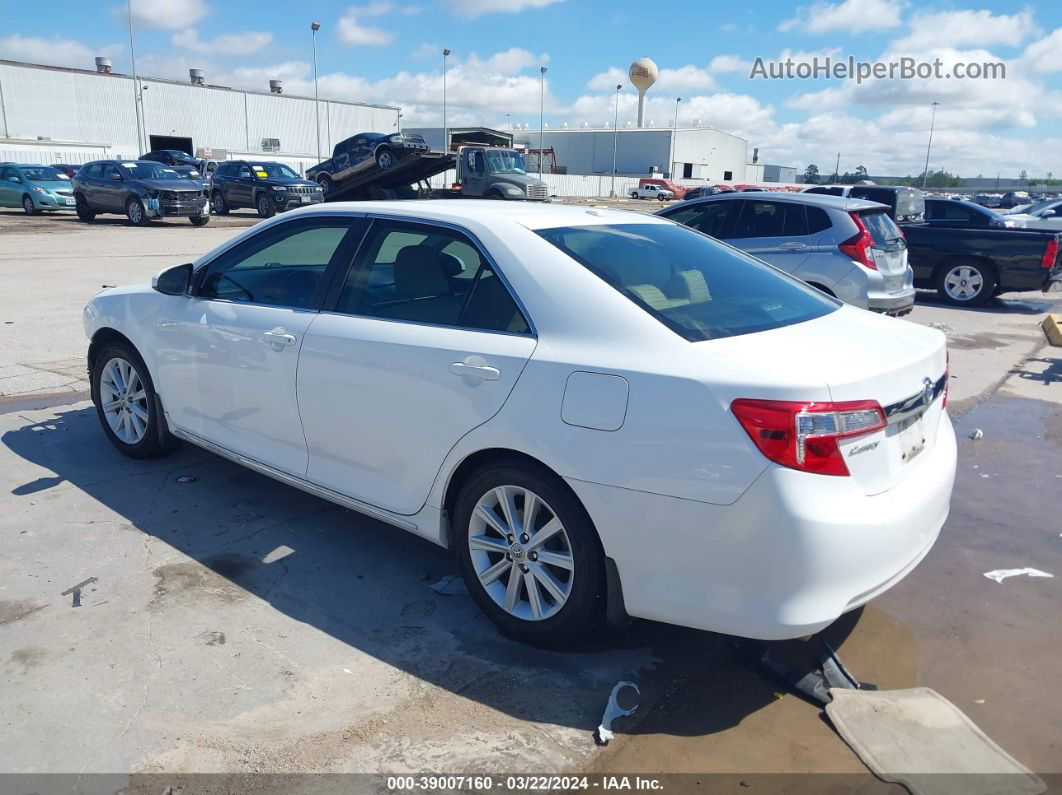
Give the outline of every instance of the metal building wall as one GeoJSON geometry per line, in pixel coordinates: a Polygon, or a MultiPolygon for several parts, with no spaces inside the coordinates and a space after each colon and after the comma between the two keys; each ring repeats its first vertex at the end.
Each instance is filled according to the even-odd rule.
{"type": "MultiPolygon", "coordinates": [[[[108,147],[108,156],[132,157],[142,153],[138,143],[133,81],[128,75],[111,75],[0,62],[0,90],[3,98],[2,115],[8,129],[0,131],[0,137],[31,139],[42,137],[72,143],[102,144],[108,147]]],[[[193,146],[238,151],[260,151],[263,137],[280,140],[280,154],[316,156],[314,99],[279,95],[145,78],[141,78],[146,134],[192,138],[193,146]]],[[[397,130],[398,108],[320,100],[322,156],[330,156],[333,143],[361,131],[391,132],[397,130]]],[[[42,140],[41,151],[57,148],[42,140]]]]}
{"type": "Polygon", "coordinates": [[[674,162],[680,164],[676,168],[678,177],[682,176],[682,164],[687,163],[699,164],[703,166],[702,177],[708,180],[723,180],[726,171],[731,171],[731,180],[741,182],[752,179],[746,172],[748,143],[745,139],[711,128],[681,128],[675,132],[674,162]]]}

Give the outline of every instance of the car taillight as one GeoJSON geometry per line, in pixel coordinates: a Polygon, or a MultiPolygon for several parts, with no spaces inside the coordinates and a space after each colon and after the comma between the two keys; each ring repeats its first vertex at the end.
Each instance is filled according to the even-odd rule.
{"type": "Polygon", "coordinates": [[[873,240],[869,231],[858,214],[853,212],[848,214],[856,225],[858,230],[857,234],[839,244],[839,248],[844,254],[868,268],[877,270],[877,265],[871,254],[871,249],[873,245],[873,240]]]}
{"type": "Polygon", "coordinates": [[[1053,269],[1059,252],[1059,243],[1057,238],[1053,238],[1048,240],[1041,262],[1041,269],[1053,269]]]}
{"type": "Polygon", "coordinates": [[[731,410],[762,454],[773,462],[785,467],[816,474],[846,476],[850,474],[838,445],[839,440],[870,433],[886,427],[885,413],[878,401],[853,401],[836,403],[803,402],[739,399],[731,403],[731,410]]]}

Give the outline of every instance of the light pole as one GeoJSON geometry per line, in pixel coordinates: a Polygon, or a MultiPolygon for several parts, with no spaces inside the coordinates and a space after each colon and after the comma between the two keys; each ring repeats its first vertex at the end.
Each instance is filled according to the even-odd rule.
{"type": "Polygon", "coordinates": [[[506,113],[507,127],[507,129],[512,130],[511,115],[510,113],[506,113]]]}
{"type": "Polygon", "coordinates": [[[539,178],[541,179],[543,171],[543,167],[542,163],[544,154],[544,77],[547,71],[547,67],[543,65],[540,69],[540,129],[539,166],[539,178]]]}
{"type": "Polygon", "coordinates": [[[619,95],[622,88],[622,84],[617,84],[616,89],[614,119],[614,147],[612,171],[610,197],[616,198],[615,184],[617,165],[618,139],[618,107],[619,95]]]}
{"type": "Polygon", "coordinates": [[[935,114],[936,108],[939,102],[935,101],[932,104],[931,126],[928,139],[926,161],[923,177],[923,184],[922,189],[925,190],[927,186],[928,174],[928,170],[932,140],[935,123],[935,114]]]}
{"type": "Polygon", "coordinates": [[[678,123],[679,105],[683,99],[679,96],[676,100],[673,128],[671,139],[669,173],[669,178],[674,179],[675,177],[674,171],[676,142],[678,123]]]}
{"type": "MultiPolygon", "coordinates": [[[[133,0],[127,0],[127,8],[128,26],[133,80],[136,126],[137,124],[137,146],[143,153],[144,140],[145,136],[141,119],[141,109],[142,99],[136,67],[132,15],[131,6],[133,0]]],[[[141,152],[137,152],[136,155],[138,158],[141,152]]]]}
{"type": "Polygon", "coordinates": [[[320,125],[319,104],[318,75],[316,49],[316,32],[321,28],[320,23],[316,22],[311,22],[311,30],[313,54],[313,62],[315,97],[316,134],[317,148],[317,159],[318,165],[321,161],[320,125]]]}
{"type": "Polygon", "coordinates": [[[447,59],[451,54],[451,50],[444,47],[443,53],[443,135],[444,151],[449,152],[449,141],[447,121],[447,59]]]}

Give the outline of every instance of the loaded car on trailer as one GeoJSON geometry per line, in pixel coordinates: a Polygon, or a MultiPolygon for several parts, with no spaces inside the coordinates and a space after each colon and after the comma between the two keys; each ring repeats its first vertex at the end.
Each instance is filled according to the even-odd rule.
{"type": "Polygon", "coordinates": [[[337,143],[334,148],[332,157],[307,170],[307,177],[317,182],[325,193],[359,173],[375,166],[381,170],[391,169],[401,160],[412,158],[428,152],[429,148],[421,135],[403,133],[386,134],[371,132],[358,134],[337,143]]]}

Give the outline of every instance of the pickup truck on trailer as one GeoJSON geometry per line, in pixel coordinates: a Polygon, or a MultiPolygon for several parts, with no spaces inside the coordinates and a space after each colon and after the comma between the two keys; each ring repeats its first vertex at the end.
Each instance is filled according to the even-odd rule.
{"type": "Polygon", "coordinates": [[[374,168],[384,171],[391,169],[401,160],[416,157],[430,151],[422,136],[402,133],[386,134],[369,132],[357,134],[337,143],[333,150],[333,157],[306,170],[306,176],[319,184],[326,194],[336,186],[366,170],[374,168]]]}
{"type": "Polygon", "coordinates": [[[907,240],[910,263],[913,269],[916,287],[935,288],[942,300],[955,305],[979,306],[1002,292],[1037,290],[1046,292],[1062,289],[1062,259],[1060,255],[1062,233],[1035,230],[1003,229],[942,228],[923,223],[902,223],[900,227],[907,240]]]}

